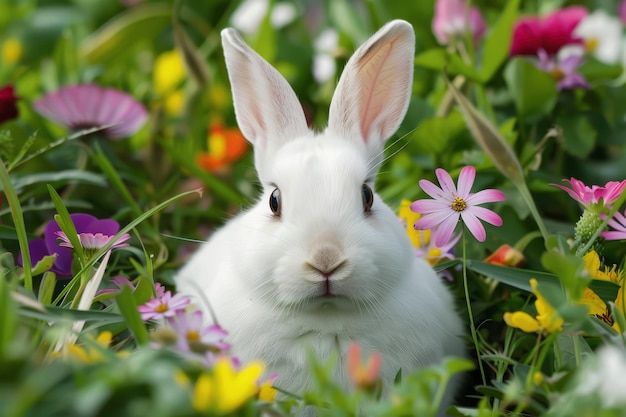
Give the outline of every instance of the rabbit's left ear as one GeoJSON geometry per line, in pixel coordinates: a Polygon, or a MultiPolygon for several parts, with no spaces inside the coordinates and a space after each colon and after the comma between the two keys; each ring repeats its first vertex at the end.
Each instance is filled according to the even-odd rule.
{"type": "Polygon", "coordinates": [[[415,37],[412,26],[408,22],[401,20],[394,20],[384,26],[366,42],[356,50],[346,65],[331,102],[328,129],[333,133],[346,139],[365,142],[370,152],[380,152],[386,140],[397,130],[407,111],[412,88],[415,44],[415,37]]]}

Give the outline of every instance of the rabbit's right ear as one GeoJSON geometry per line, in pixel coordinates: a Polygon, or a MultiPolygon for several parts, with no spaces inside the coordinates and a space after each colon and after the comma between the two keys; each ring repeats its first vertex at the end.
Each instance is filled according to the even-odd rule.
{"type": "Polygon", "coordinates": [[[227,28],[221,32],[224,53],[233,96],[235,112],[238,124],[245,138],[254,145],[257,170],[261,170],[277,148],[287,141],[310,134],[303,109],[294,91],[280,73],[245,43],[235,29],[227,28]]]}

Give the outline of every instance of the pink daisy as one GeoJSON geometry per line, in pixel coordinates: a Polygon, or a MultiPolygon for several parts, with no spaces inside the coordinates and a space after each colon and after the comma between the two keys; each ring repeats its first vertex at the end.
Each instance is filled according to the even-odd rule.
{"type": "Polygon", "coordinates": [[[180,351],[185,352],[196,351],[200,345],[202,351],[208,350],[213,351],[220,351],[229,349],[230,345],[222,340],[229,334],[217,324],[209,325],[204,324],[202,311],[198,310],[188,313],[183,310],[177,310],[174,316],[168,318],[168,322],[173,331],[178,335],[178,342],[177,346],[180,351]]]}
{"type": "Polygon", "coordinates": [[[118,139],[130,136],[140,129],[145,123],[148,117],[148,113],[143,104],[124,92],[109,88],[105,88],[92,84],[84,84],[63,87],[41,98],[34,103],[33,108],[43,116],[73,131],[90,128],[104,127],[103,134],[111,139],[118,139]]]}
{"type": "Polygon", "coordinates": [[[181,294],[172,295],[171,291],[166,291],[162,297],[152,299],[143,305],[137,306],[143,320],[158,319],[163,319],[169,317],[174,317],[178,311],[184,310],[191,300],[181,294]]]}
{"type": "Polygon", "coordinates": [[[608,225],[615,230],[606,231],[601,233],[601,236],[608,240],[626,240],[626,210],[624,214],[617,212],[615,213],[613,218],[609,220],[608,225]]]}
{"type": "Polygon", "coordinates": [[[505,197],[501,191],[493,189],[482,190],[474,194],[470,193],[475,178],[476,170],[470,166],[465,166],[460,173],[457,188],[448,172],[440,168],[436,170],[436,175],[442,188],[438,187],[428,180],[420,180],[419,183],[422,188],[433,200],[427,199],[419,200],[412,203],[410,209],[423,215],[414,225],[415,229],[432,229],[437,228],[435,239],[435,245],[441,247],[451,240],[455,228],[460,218],[461,218],[469,230],[476,239],[482,242],[486,239],[486,231],[480,220],[496,226],[502,225],[502,218],[494,212],[478,205],[493,202],[503,201],[505,197]]]}

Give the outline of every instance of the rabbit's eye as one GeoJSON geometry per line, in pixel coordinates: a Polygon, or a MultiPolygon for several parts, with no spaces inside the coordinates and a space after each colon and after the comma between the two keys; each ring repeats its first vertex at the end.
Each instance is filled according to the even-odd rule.
{"type": "Polygon", "coordinates": [[[362,200],[364,211],[365,212],[369,212],[373,204],[374,198],[374,194],[372,190],[367,184],[363,184],[362,189],[362,200]]]}
{"type": "Polygon", "coordinates": [[[269,201],[270,208],[275,216],[280,216],[281,214],[281,205],[280,190],[277,188],[271,193],[269,201]]]}

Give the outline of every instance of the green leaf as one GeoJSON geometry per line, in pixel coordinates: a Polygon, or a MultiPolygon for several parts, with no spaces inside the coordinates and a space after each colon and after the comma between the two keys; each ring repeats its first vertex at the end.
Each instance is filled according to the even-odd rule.
{"type": "Polygon", "coordinates": [[[495,25],[491,30],[484,43],[482,62],[482,66],[480,70],[479,76],[482,83],[487,83],[509,56],[510,47],[512,38],[513,26],[517,18],[520,0],[509,0],[506,4],[506,6],[495,25]]]}
{"type": "Polygon", "coordinates": [[[47,183],[67,181],[80,182],[100,186],[106,186],[106,181],[102,175],[82,170],[64,170],[66,171],[43,172],[13,177],[13,183],[15,188],[18,189],[31,185],[41,183],[47,183]]]}
{"type": "Polygon", "coordinates": [[[61,198],[53,187],[48,184],[47,187],[58,214],[54,216],[55,219],[60,228],[66,235],[73,247],[74,253],[78,256],[81,267],[85,262],[85,258],[84,251],[76,230],[75,226],[72,221],[70,215],[61,198]]]}
{"type": "Polygon", "coordinates": [[[132,210],[135,217],[139,216],[143,213],[136,201],[120,177],[118,172],[103,152],[98,144],[95,145],[95,153],[92,154],[95,161],[99,166],[102,171],[107,177],[113,186],[132,210]]]}
{"type": "Polygon", "coordinates": [[[19,309],[19,316],[32,318],[46,322],[57,321],[94,321],[101,325],[121,323],[124,322],[124,318],[119,314],[97,310],[77,310],[49,305],[45,305],[45,312],[36,310],[27,306],[21,306],[19,309]]]}
{"type": "Polygon", "coordinates": [[[557,125],[561,127],[564,139],[563,148],[570,154],[582,159],[587,157],[593,149],[596,141],[597,133],[588,118],[579,112],[575,114],[563,116],[557,119],[557,125]]]}
{"type": "Polygon", "coordinates": [[[16,307],[11,296],[11,292],[8,281],[3,276],[0,280],[0,358],[2,358],[8,350],[10,344],[14,337],[15,330],[18,322],[16,312],[16,307]]]}
{"type": "Polygon", "coordinates": [[[37,262],[37,264],[33,267],[32,272],[33,275],[38,275],[43,273],[49,270],[53,265],[57,255],[56,254],[44,256],[41,260],[37,262]]]}
{"type": "Polygon", "coordinates": [[[166,27],[171,24],[172,13],[170,5],[157,3],[150,4],[146,3],[129,9],[117,15],[98,30],[86,38],[80,46],[79,52],[82,58],[92,64],[100,63],[104,64],[132,50],[131,46],[141,39],[153,39],[166,27]]]}
{"type": "Polygon", "coordinates": [[[458,54],[451,54],[446,50],[442,48],[435,48],[426,51],[416,56],[414,63],[417,66],[451,74],[458,74],[463,75],[472,80],[479,80],[479,76],[473,68],[463,62],[463,61],[458,54]]]}
{"type": "Polygon", "coordinates": [[[508,88],[512,95],[519,115],[523,118],[525,122],[531,123],[536,121],[549,114],[556,104],[558,93],[555,81],[553,77],[537,68],[533,63],[523,58],[513,58],[506,67],[504,71],[504,77],[508,88]]]}
{"type": "Polygon", "coordinates": [[[144,345],[148,343],[149,337],[147,330],[138,310],[131,287],[124,285],[116,298],[117,305],[135,339],[139,345],[144,345]]]}
{"type": "Polygon", "coordinates": [[[447,117],[436,117],[428,119],[421,123],[414,131],[411,136],[411,141],[415,144],[415,148],[425,153],[434,154],[439,154],[447,150],[450,140],[460,134],[465,130],[465,126],[462,116],[459,112],[451,112],[447,117]]]}
{"type": "Polygon", "coordinates": [[[38,300],[41,304],[46,305],[51,304],[55,288],[57,283],[56,274],[52,272],[46,272],[44,275],[39,288],[38,295],[38,300]]]}
{"type": "Polygon", "coordinates": [[[8,203],[11,210],[11,214],[17,236],[22,257],[24,280],[24,286],[29,291],[33,290],[31,265],[31,260],[28,245],[28,240],[26,232],[23,214],[17,194],[12,184],[11,179],[3,161],[0,159],[0,184],[1,184],[8,203]]]}
{"type": "MultiPolygon", "coordinates": [[[[533,278],[537,279],[538,283],[560,289],[561,287],[559,280],[554,274],[538,271],[500,266],[473,260],[467,260],[467,268],[477,273],[487,276],[510,286],[529,292],[531,291],[529,280],[533,278]]],[[[605,301],[610,301],[615,300],[619,286],[613,282],[600,280],[593,280],[589,286],[597,295],[605,301]]]]}
{"type": "Polygon", "coordinates": [[[347,34],[350,39],[356,44],[362,43],[368,36],[362,16],[348,0],[334,0],[328,3],[328,16],[331,21],[331,26],[336,28],[341,32],[347,34]]]}

